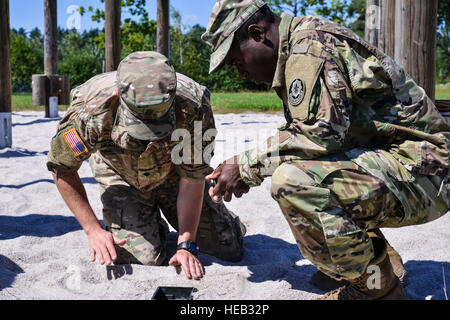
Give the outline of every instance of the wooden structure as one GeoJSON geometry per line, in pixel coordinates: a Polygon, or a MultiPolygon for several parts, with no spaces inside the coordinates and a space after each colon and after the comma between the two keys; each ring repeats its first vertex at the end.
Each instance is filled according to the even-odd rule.
{"type": "Polygon", "coordinates": [[[438,0],[367,0],[366,29],[366,40],[377,47],[396,60],[427,93],[431,99],[435,99],[436,78],[437,12],[438,0]]]}
{"type": "Polygon", "coordinates": [[[120,36],[121,28],[121,0],[105,0],[105,45],[106,67],[105,72],[111,72],[117,70],[121,60],[121,34],[120,36]]]}
{"type": "Polygon", "coordinates": [[[33,97],[33,105],[45,105],[45,118],[57,117],[57,104],[66,105],[70,103],[70,79],[68,75],[58,75],[58,38],[57,15],[57,0],[44,0],[44,27],[45,31],[44,36],[44,75],[32,75],[33,97]],[[50,97],[57,97],[56,110],[50,107],[50,97]]]}
{"type": "Polygon", "coordinates": [[[157,51],[169,58],[169,43],[170,39],[169,38],[169,0],[157,0],[157,5],[158,9],[157,10],[157,51]]]}
{"type": "Polygon", "coordinates": [[[10,56],[10,25],[9,4],[9,0],[0,0],[0,79],[0,148],[12,147],[12,133],[11,112],[12,94],[11,79],[10,56]]]}
{"type": "Polygon", "coordinates": [[[57,0],[44,0],[44,21],[45,19],[44,28],[44,71],[45,75],[51,75],[58,74],[58,41],[57,12],[57,0]]]}

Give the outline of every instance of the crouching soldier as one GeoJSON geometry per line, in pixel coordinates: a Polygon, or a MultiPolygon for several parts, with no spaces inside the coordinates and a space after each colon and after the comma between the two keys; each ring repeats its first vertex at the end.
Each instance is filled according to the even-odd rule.
{"type": "Polygon", "coordinates": [[[155,52],[137,52],[123,60],[117,71],[99,75],[72,91],[73,100],[52,141],[47,165],[53,176],[60,193],[88,236],[91,260],[98,259],[101,264],[128,264],[161,265],[166,257],[165,239],[169,229],[160,212],[179,233],[177,253],[168,261],[170,265],[182,267],[188,278],[200,279],[204,273],[202,265],[196,257],[198,250],[229,261],[239,261],[243,253],[243,239],[245,228],[236,216],[221,203],[215,203],[208,195],[209,184],[204,182],[205,176],[212,171],[207,154],[212,155],[215,124],[209,100],[209,91],[184,75],[176,74],[165,57],[155,52]],[[99,184],[106,231],[102,228],[89,204],[87,195],[77,172],[83,162],[89,158],[93,175],[99,184]],[[180,142],[173,133],[178,129],[191,134],[191,139],[187,149],[178,150],[178,157],[184,152],[192,154],[185,162],[178,161],[176,149],[180,142]],[[194,136],[197,127],[201,128],[200,145],[194,136]],[[199,153],[203,156],[200,161],[192,161],[199,153]],[[209,135],[209,139],[202,139],[205,135],[209,135]]]}
{"type": "Polygon", "coordinates": [[[225,65],[235,66],[241,75],[257,83],[262,82],[270,83],[284,104],[286,125],[262,147],[244,152],[223,164],[207,179],[217,179],[217,185],[210,191],[213,197],[223,196],[227,202],[234,195],[240,197],[252,187],[260,185],[266,177],[272,176],[271,194],[286,218],[303,256],[308,259],[324,274],[334,279],[346,281],[346,285],[329,292],[323,299],[400,299],[405,298],[400,280],[405,277],[405,272],[399,255],[388,244],[378,228],[394,228],[422,224],[439,218],[448,212],[450,204],[449,156],[450,128],[429,97],[397,63],[348,29],[316,16],[294,17],[285,14],[280,17],[274,14],[263,0],[219,0],[214,8],[204,39],[212,48],[210,72],[215,72],[225,65]],[[376,270],[379,286],[368,286],[370,277],[376,270]]]}

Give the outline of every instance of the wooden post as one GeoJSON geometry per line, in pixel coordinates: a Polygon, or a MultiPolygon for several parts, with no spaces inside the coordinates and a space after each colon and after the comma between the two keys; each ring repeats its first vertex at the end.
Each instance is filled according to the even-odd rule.
{"type": "Polygon", "coordinates": [[[105,38],[106,72],[111,72],[117,70],[120,63],[121,57],[121,38],[120,34],[121,20],[121,0],[105,0],[105,38]]]}
{"type": "Polygon", "coordinates": [[[436,77],[437,16],[438,0],[397,0],[395,11],[395,27],[398,38],[395,44],[395,60],[401,64],[416,82],[426,91],[428,96],[434,101],[435,97],[436,77]]]}
{"type": "Polygon", "coordinates": [[[381,19],[380,0],[366,0],[366,13],[365,36],[365,40],[377,48],[379,45],[380,35],[381,19]]]}
{"type": "Polygon", "coordinates": [[[158,0],[157,5],[158,3],[157,18],[157,51],[169,58],[169,0],[158,0]]]}
{"type": "Polygon", "coordinates": [[[436,71],[436,52],[437,38],[436,34],[437,24],[437,0],[367,0],[366,27],[366,40],[370,43],[379,48],[389,56],[395,59],[408,72],[418,85],[425,89],[429,97],[433,100],[435,99],[436,71]],[[373,27],[377,24],[377,28],[373,27]]]}
{"type": "Polygon", "coordinates": [[[396,37],[395,28],[395,4],[396,0],[366,0],[366,17],[365,40],[380,49],[390,57],[394,58],[395,54],[395,41],[396,37]]]}
{"type": "Polygon", "coordinates": [[[9,4],[9,0],[0,0],[0,76],[0,148],[11,147],[12,145],[11,107],[12,97],[11,77],[10,60],[10,27],[9,4]]]}
{"type": "Polygon", "coordinates": [[[47,75],[51,75],[58,74],[58,45],[57,12],[57,0],[44,0],[44,14],[45,20],[44,27],[45,31],[44,42],[44,73],[47,75]]]}

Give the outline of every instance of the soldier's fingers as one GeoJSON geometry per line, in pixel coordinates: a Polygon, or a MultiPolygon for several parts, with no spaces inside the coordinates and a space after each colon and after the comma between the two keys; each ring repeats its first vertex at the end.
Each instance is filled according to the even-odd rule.
{"type": "Polygon", "coordinates": [[[210,187],[208,192],[211,198],[215,197],[214,196],[214,187],[210,187]]]}
{"type": "Polygon", "coordinates": [[[221,196],[222,194],[225,190],[225,184],[223,180],[221,179],[220,178],[215,186],[214,185],[213,192],[213,196],[221,196]]]}
{"type": "Polygon", "coordinates": [[[228,191],[226,191],[224,196],[223,198],[225,202],[230,202],[232,199],[232,193],[228,191]]]}
{"type": "Polygon", "coordinates": [[[109,256],[111,257],[112,261],[115,261],[117,258],[116,250],[115,249],[113,243],[108,241],[106,244],[107,249],[109,252],[109,256]]]}
{"type": "Polygon", "coordinates": [[[212,180],[216,179],[220,176],[222,171],[222,166],[224,165],[220,165],[219,167],[214,170],[214,172],[207,176],[206,177],[205,179],[208,180],[212,180]]]}
{"type": "Polygon", "coordinates": [[[200,279],[204,274],[202,265],[196,258],[195,263],[195,265],[197,273],[200,279]]]}
{"type": "Polygon", "coordinates": [[[192,274],[191,274],[189,265],[185,260],[184,263],[181,264],[181,266],[183,270],[184,271],[187,278],[190,279],[192,278],[192,274]]]}
{"type": "Polygon", "coordinates": [[[174,256],[170,259],[169,264],[171,266],[179,266],[179,263],[177,259],[176,255],[174,256]]]}
{"type": "Polygon", "coordinates": [[[121,246],[126,244],[126,239],[121,239],[117,237],[114,234],[113,237],[114,243],[121,246]]]}
{"type": "Polygon", "coordinates": [[[95,250],[96,258],[101,265],[105,264],[104,263],[104,260],[101,250],[98,248],[95,250]]]}
{"type": "Polygon", "coordinates": [[[111,259],[110,257],[107,249],[106,246],[100,246],[100,248],[102,259],[100,262],[101,264],[102,265],[106,263],[106,265],[110,265],[111,261],[111,259]]]}
{"type": "Polygon", "coordinates": [[[241,198],[243,196],[243,192],[241,191],[238,191],[234,192],[235,197],[237,198],[241,198]]]}
{"type": "Polygon", "coordinates": [[[90,256],[91,262],[95,262],[95,250],[91,248],[90,249],[90,256]]]}
{"type": "Polygon", "coordinates": [[[201,274],[197,264],[196,261],[196,259],[192,257],[190,260],[190,268],[195,280],[197,280],[201,278],[201,274]]]}

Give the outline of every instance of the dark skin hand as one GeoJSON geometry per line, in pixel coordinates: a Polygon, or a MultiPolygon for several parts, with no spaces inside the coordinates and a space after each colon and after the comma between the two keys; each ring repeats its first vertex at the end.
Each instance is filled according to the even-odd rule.
{"type": "Polygon", "coordinates": [[[210,180],[216,181],[215,186],[210,188],[209,194],[214,201],[219,202],[222,196],[223,196],[224,201],[229,202],[232,200],[233,193],[237,198],[241,198],[243,194],[248,193],[250,188],[241,178],[238,163],[238,157],[236,156],[222,163],[211,175],[206,177],[206,180],[212,181],[210,180]]]}

